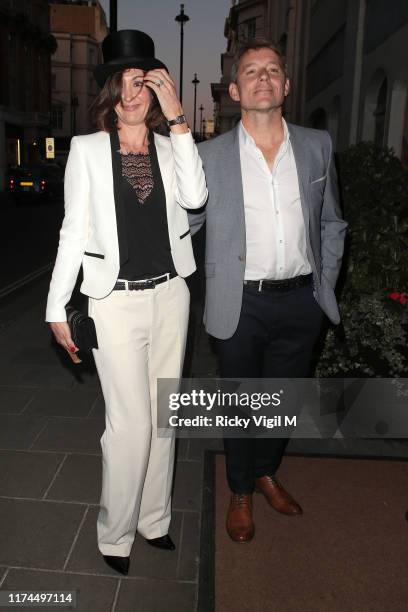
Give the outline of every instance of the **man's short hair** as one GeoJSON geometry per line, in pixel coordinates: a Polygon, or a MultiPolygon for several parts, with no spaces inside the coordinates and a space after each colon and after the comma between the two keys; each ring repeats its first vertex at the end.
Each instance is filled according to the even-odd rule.
{"type": "Polygon", "coordinates": [[[244,54],[251,50],[256,50],[264,48],[268,48],[275,52],[279,59],[279,62],[286,79],[287,75],[287,68],[285,55],[284,55],[280,46],[276,43],[272,42],[267,38],[257,37],[248,40],[240,44],[234,57],[234,61],[231,70],[231,81],[236,82],[237,75],[240,61],[244,54]]]}

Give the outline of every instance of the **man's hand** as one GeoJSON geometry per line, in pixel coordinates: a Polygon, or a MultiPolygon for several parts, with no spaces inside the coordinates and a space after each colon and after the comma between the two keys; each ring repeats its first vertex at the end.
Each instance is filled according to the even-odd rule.
{"type": "Polygon", "coordinates": [[[61,345],[68,353],[73,363],[82,363],[76,353],[79,349],[75,345],[72,339],[68,323],[66,322],[50,322],[49,325],[57,343],[61,345]]]}

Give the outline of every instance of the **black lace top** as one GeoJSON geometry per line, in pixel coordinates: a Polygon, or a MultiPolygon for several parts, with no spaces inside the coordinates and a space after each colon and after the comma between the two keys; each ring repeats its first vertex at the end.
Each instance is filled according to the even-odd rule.
{"type": "Polygon", "coordinates": [[[166,198],[154,143],[154,137],[151,132],[148,153],[129,153],[117,151],[121,159],[122,177],[122,189],[125,212],[125,220],[129,259],[121,265],[119,275],[120,279],[134,280],[156,276],[169,272],[175,273],[170,247],[167,219],[166,198]]]}
{"type": "Polygon", "coordinates": [[[132,187],[136,194],[137,199],[140,204],[144,203],[151,193],[154,187],[154,183],[151,163],[149,154],[137,153],[128,152],[130,153],[121,153],[122,163],[122,175],[132,187]]]}

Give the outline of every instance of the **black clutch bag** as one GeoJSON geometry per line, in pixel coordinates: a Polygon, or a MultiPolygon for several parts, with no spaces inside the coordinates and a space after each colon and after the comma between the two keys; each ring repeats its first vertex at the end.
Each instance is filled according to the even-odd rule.
{"type": "Polygon", "coordinates": [[[88,316],[68,305],[66,306],[67,320],[73,341],[80,351],[89,351],[93,348],[98,348],[97,338],[95,324],[92,318],[88,316]]]}

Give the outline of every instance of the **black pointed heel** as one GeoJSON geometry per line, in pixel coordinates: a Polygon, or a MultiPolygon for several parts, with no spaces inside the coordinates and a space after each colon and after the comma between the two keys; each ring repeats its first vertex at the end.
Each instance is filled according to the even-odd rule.
{"type": "Polygon", "coordinates": [[[168,534],[165,535],[157,538],[151,539],[145,539],[148,544],[155,547],[167,550],[175,550],[175,545],[168,534]]]}
{"type": "Polygon", "coordinates": [[[104,560],[109,567],[122,574],[127,576],[129,569],[129,557],[109,556],[103,555],[104,560]]]}

